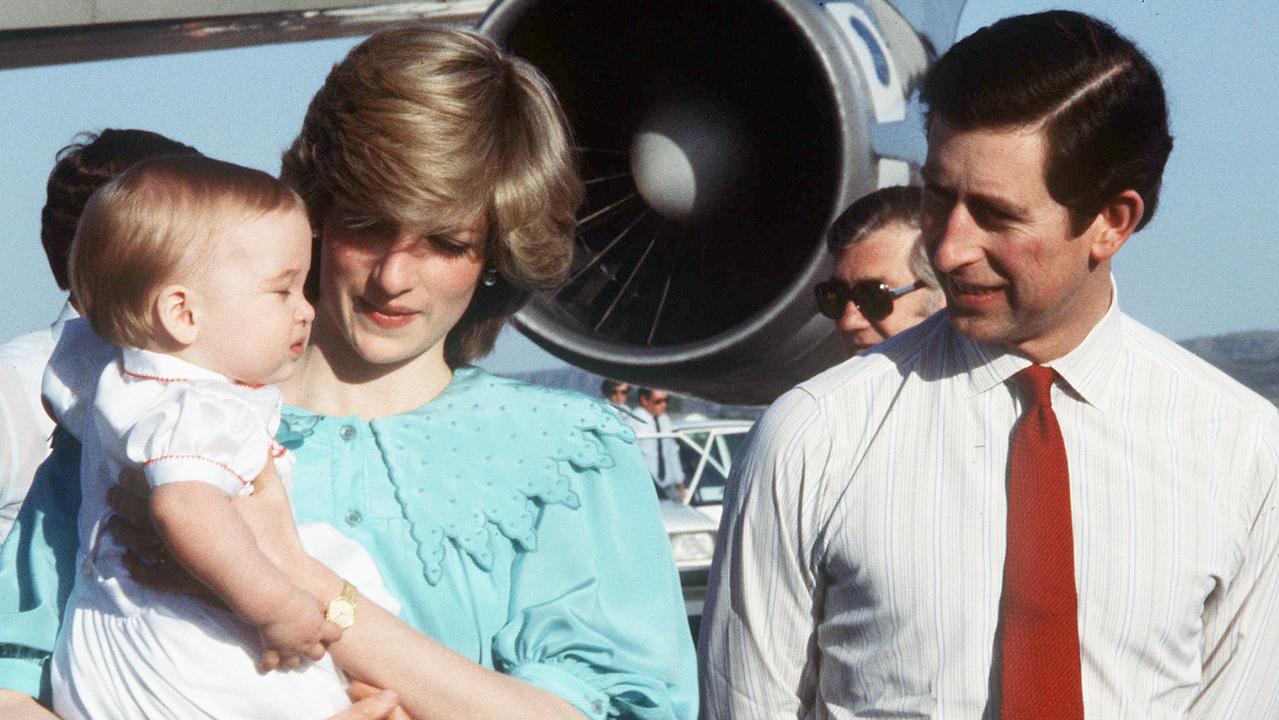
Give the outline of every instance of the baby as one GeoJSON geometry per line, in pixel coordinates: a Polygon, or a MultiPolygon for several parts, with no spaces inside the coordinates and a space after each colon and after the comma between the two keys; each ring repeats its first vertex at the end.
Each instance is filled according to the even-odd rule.
{"type": "Polygon", "coordinates": [[[346,590],[325,607],[290,582],[261,551],[230,500],[253,491],[252,481],[271,461],[287,485],[292,457],[273,439],[280,420],[280,393],[271,385],[289,378],[305,348],[314,312],[301,291],[310,265],[312,236],[302,202],[292,191],[265,173],[202,157],[170,157],[141,162],[97,192],[83,211],[71,257],[71,287],[88,322],[68,323],[46,373],[44,399],[59,423],[82,442],[79,570],[53,658],[54,711],[62,718],[327,718],[349,704],[343,681],[324,651],[351,623],[357,592],[395,611],[371,558],[360,546],[325,524],[298,528],[307,551],[349,579],[346,590]],[[189,597],[148,588],[131,580],[121,561],[123,549],[102,527],[110,514],[105,493],[126,468],[139,471],[149,487],[151,516],[170,556],[223,601],[230,612],[189,597]],[[260,668],[301,666],[292,671],[258,672],[260,668]]]}

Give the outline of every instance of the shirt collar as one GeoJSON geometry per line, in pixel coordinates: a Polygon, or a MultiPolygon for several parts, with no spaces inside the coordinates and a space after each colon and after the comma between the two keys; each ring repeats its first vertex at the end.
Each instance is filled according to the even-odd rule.
{"type": "Polygon", "coordinates": [[[121,361],[124,373],[134,379],[142,379],[163,382],[185,382],[195,380],[214,380],[243,385],[220,374],[167,354],[133,348],[123,348],[121,361]]]}
{"type": "MultiPolygon", "coordinates": [[[[1118,292],[1112,275],[1111,280],[1112,296],[1109,308],[1080,344],[1063,356],[1046,364],[1055,370],[1068,388],[1090,405],[1099,406],[1103,402],[1106,389],[1115,370],[1114,351],[1121,343],[1122,321],[1118,305],[1118,292]]],[[[1011,351],[1005,345],[976,342],[954,332],[956,339],[955,353],[959,369],[967,374],[970,396],[981,394],[1007,382],[1013,375],[1032,364],[1030,360],[1011,351]]]]}
{"type": "Polygon", "coordinates": [[[50,334],[55,344],[60,338],[63,328],[68,320],[78,318],[79,314],[72,305],[68,299],[64,304],[58,316],[54,322],[50,327],[50,334]]]}

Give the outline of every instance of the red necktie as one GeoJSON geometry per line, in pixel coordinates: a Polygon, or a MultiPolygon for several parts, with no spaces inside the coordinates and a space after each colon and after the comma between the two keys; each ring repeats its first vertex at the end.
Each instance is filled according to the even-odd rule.
{"type": "Polygon", "coordinates": [[[1007,544],[1000,615],[1002,701],[1001,720],[1082,720],[1083,709],[1068,465],[1060,428],[1049,398],[1055,371],[1043,366],[1033,365],[1014,376],[1023,391],[1026,402],[1023,413],[1014,427],[1009,458],[1007,544]]]}

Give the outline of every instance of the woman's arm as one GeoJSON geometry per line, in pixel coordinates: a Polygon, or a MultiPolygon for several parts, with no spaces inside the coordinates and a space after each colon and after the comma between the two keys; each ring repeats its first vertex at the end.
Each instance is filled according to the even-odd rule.
{"type": "MultiPolygon", "coordinates": [[[[357,605],[355,622],[329,650],[335,662],[352,675],[375,686],[397,690],[401,706],[416,720],[455,718],[572,718],[578,720],[582,717],[573,706],[558,697],[525,682],[485,668],[429,638],[371,602],[362,599],[357,605]]],[[[262,548],[278,566],[287,570],[295,583],[323,603],[339,596],[344,588],[344,580],[302,551],[284,488],[272,470],[255,479],[255,495],[233,501],[262,548]]]]}
{"type": "MultiPolygon", "coordinates": [[[[483,667],[422,634],[382,608],[361,598],[357,608],[355,624],[344,632],[341,640],[328,646],[334,661],[349,673],[377,686],[398,689],[402,705],[415,720],[430,720],[434,718],[526,718],[532,720],[582,717],[573,706],[552,694],[525,682],[483,667]]],[[[335,598],[342,592],[344,581],[321,564],[309,570],[307,581],[316,598],[335,598]]]]}
{"type": "MultiPolygon", "coordinates": [[[[575,504],[546,503],[538,510],[537,551],[520,553],[513,564],[510,620],[492,639],[494,666],[563,697],[593,720],[611,717],[690,720],[697,716],[697,679],[695,653],[686,618],[680,582],[647,469],[630,436],[603,422],[582,439],[598,442],[598,455],[578,452],[573,461],[558,463],[558,474],[570,478],[575,504]]],[[[572,442],[557,444],[574,453],[572,442]]],[[[584,411],[574,416],[591,417],[584,411]]]]}
{"type": "MultiPolygon", "coordinates": [[[[398,697],[392,690],[377,692],[367,692],[350,707],[336,715],[329,720],[409,720],[398,705],[398,697]]],[[[0,716],[8,720],[58,720],[55,715],[28,695],[8,690],[0,689],[0,716]]]]}
{"type": "Polygon", "coordinates": [[[31,696],[11,690],[0,689],[0,716],[8,720],[57,720],[56,716],[46,708],[40,704],[31,696]]]}

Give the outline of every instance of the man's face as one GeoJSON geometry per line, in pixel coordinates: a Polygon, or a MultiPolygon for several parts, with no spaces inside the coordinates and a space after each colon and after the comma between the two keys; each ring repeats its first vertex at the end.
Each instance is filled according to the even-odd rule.
{"type": "Polygon", "coordinates": [[[1074,348],[1110,306],[1109,257],[1115,248],[1102,253],[1100,237],[1105,225],[1100,215],[1078,235],[1073,234],[1069,211],[1050,196],[1045,181],[1046,139],[1039,129],[1012,128],[957,130],[934,118],[930,129],[921,222],[922,236],[946,297],[950,319],[956,330],[973,340],[1010,345],[1017,352],[1039,362],[1057,358],[1074,348]]]}
{"type": "Polygon", "coordinates": [[[614,403],[619,405],[623,405],[626,403],[630,390],[630,385],[621,384],[616,386],[615,386],[609,396],[609,400],[614,403]]]}
{"type": "MultiPolygon", "coordinates": [[[[861,241],[843,252],[836,267],[835,278],[850,288],[864,281],[881,282],[891,288],[908,285],[919,280],[909,264],[920,230],[903,223],[890,223],[864,236],[861,241]]],[[[850,355],[861,353],[882,341],[919,323],[929,315],[929,289],[925,288],[907,293],[895,299],[890,314],[877,320],[869,320],[852,301],[846,303],[843,315],[837,322],[837,331],[844,346],[850,355]]]]}
{"type": "Polygon", "coordinates": [[[639,402],[649,414],[655,417],[665,414],[668,402],[668,394],[661,391],[657,391],[648,396],[640,396],[639,402]]]}

